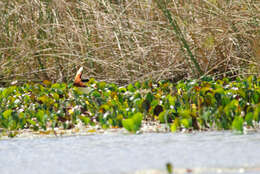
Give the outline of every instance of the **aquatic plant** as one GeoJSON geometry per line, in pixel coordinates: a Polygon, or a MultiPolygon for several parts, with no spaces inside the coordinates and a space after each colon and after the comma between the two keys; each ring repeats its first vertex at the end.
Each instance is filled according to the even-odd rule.
{"type": "Polygon", "coordinates": [[[197,130],[204,130],[213,129],[226,130],[231,129],[239,131],[243,131],[244,127],[255,128],[259,122],[260,116],[260,78],[251,76],[246,79],[239,79],[232,81],[225,79],[216,81],[211,79],[194,80],[188,81],[181,81],[174,83],[167,81],[163,81],[155,83],[148,81],[142,83],[138,82],[126,86],[120,87],[112,83],[98,82],[91,78],[86,84],[89,92],[85,92],[80,88],[74,87],[70,84],[57,83],[53,84],[46,81],[42,84],[25,84],[22,86],[13,86],[0,90],[0,127],[5,131],[17,131],[25,129],[40,130],[45,130],[57,128],[70,129],[82,122],[85,126],[92,125],[99,125],[103,128],[119,128],[123,127],[131,132],[136,132],[141,128],[143,119],[167,124],[173,132],[184,129],[197,130]]]}

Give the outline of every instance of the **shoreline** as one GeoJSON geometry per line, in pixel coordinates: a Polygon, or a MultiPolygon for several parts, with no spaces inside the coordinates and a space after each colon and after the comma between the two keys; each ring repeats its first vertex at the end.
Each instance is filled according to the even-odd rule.
{"type": "Polygon", "coordinates": [[[169,126],[168,128],[166,124],[161,124],[158,122],[145,122],[144,124],[143,122],[141,129],[135,133],[131,133],[129,132],[124,128],[111,128],[103,129],[100,125],[92,126],[88,126],[78,125],[74,128],[65,130],[66,129],[60,128],[41,130],[35,131],[31,129],[27,129],[16,131],[5,131],[0,129],[0,141],[3,140],[15,139],[26,138],[32,139],[37,138],[57,138],[77,136],[83,136],[94,135],[107,134],[130,135],[134,135],[154,133],[173,133],[171,134],[178,133],[185,133],[189,134],[205,132],[214,132],[214,131],[218,132],[229,131],[234,133],[235,134],[249,134],[260,133],[260,128],[259,124],[256,128],[251,128],[249,129],[245,128],[243,132],[238,132],[230,130],[221,130],[215,129],[201,130],[183,129],[182,131],[172,132],[171,132],[169,126]],[[10,136],[10,134],[12,135],[14,136],[10,136]]]}

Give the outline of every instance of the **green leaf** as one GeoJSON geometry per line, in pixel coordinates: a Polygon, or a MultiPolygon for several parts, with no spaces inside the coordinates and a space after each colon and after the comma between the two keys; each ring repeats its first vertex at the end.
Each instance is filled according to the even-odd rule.
{"type": "Polygon", "coordinates": [[[254,116],[252,112],[248,112],[250,113],[247,113],[245,117],[245,121],[246,121],[248,126],[253,126],[253,118],[254,116]]]}
{"type": "Polygon", "coordinates": [[[57,83],[55,83],[51,85],[51,88],[56,88],[57,89],[61,88],[61,84],[57,83]]]}
{"type": "Polygon", "coordinates": [[[123,127],[129,131],[130,132],[134,133],[138,131],[140,129],[143,117],[143,114],[139,112],[135,114],[130,118],[126,119],[122,121],[123,125],[123,127]]]}
{"type": "Polygon", "coordinates": [[[128,90],[124,87],[122,87],[118,88],[118,89],[120,93],[124,93],[128,90]]]}
{"type": "Polygon", "coordinates": [[[43,110],[38,110],[37,114],[36,112],[36,117],[39,122],[43,122],[44,118],[44,114],[45,114],[43,110]]]}
{"type": "Polygon", "coordinates": [[[138,128],[138,131],[141,126],[142,121],[143,117],[143,114],[139,112],[133,115],[135,116],[132,117],[136,126],[137,126],[137,130],[138,128]]]}
{"type": "Polygon", "coordinates": [[[168,112],[170,111],[166,110],[162,112],[161,112],[158,117],[159,117],[160,124],[161,123],[165,123],[168,119],[168,112]]]}
{"type": "Polygon", "coordinates": [[[258,103],[260,99],[260,93],[257,92],[256,91],[252,97],[252,101],[255,103],[258,103]]]}
{"type": "Polygon", "coordinates": [[[9,109],[9,110],[4,111],[3,113],[3,117],[6,119],[9,119],[7,118],[11,117],[11,115],[13,111],[9,109]]]}
{"type": "Polygon", "coordinates": [[[106,111],[110,109],[110,106],[108,104],[104,104],[100,106],[100,109],[104,109],[106,111]]]}
{"type": "Polygon", "coordinates": [[[168,174],[173,174],[173,167],[171,163],[168,163],[167,162],[166,167],[168,174]]]}
{"type": "Polygon", "coordinates": [[[151,102],[151,107],[155,108],[159,103],[159,101],[155,99],[151,102]]]}
{"type": "Polygon", "coordinates": [[[106,82],[100,82],[97,84],[98,88],[103,90],[105,88],[106,84],[106,82]]]}
{"type": "Polygon", "coordinates": [[[181,126],[182,124],[185,128],[189,128],[190,127],[190,123],[189,119],[185,119],[187,118],[181,120],[181,126]]]}
{"type": "Polygon", "coordinates": [[[59,100],[59,95],[56,93],[54,93],[52,94],[54,99],[57,100],[59,100]]]}
{"type": "Polygon", "coordinates": [[[41,101],[43,104],[47,104],[49,100],[47,95],[44,95],[38,98],[40,102],[41,101]]]}
{"type": "Polygon", "coordinates": [[[89,117],[83,116],[79,116],[79,117],[81,120],[85,125],[89,125],[91,120],[90,119],[89,117]]]}
{"type": "Polygon", "coordinates": [[[35,126],[36,126],[36,122],[30,119],[25,120],[32,125],[35,126]]]}
{"type": "Polygon", "coordinates": [[[97,97],[101,97],[101,94],[96,90],[94,90],[91,94],[92,96],[97,97]]]}
{"type": "Polygon", "coordinates": [[[127,88],[129,90],[127,91],[134,92],[135,92],[135,89],[133,85],[131,84],[129,84],[127,88]]]}
{"type": "Polygon", "coordinates": [[[141,83],[140,82],[136,82],[135,85],[136,88],[139,89],[141,88],[141,83]]]}
{"type": "Polygon", "coordinates": [[[179,115],[184,118],[190,118],[191,117],[191,113],[190,110],[186,109],[180,109],[179,111],[179,115]]]}
{"type": "Polygon", "coordinates": [[[254,121],[259,122],[260,116],[260,104],[259,104],[255,106],[257,107],[256,108],[254,112],[254,119],[253,117],[254,121]]]}
{"type": "Polygon", "coordinates": [[[171,132],[176,132],[178,129],[180,125],[179,120],[180,119],[176,118],[173,123],[172,123],[170,128],[171,130],[171,132]]]}
{"type": "Polygon", "coordinates": [[[134,132],[134,121],[131,119],[126,119],[122,121],[123,127],[130,132],[134,132]]]}
{"type": "Polygon", "coordinates": [[[175,105],[176,97],[174,97],[170,95],[167,96],[167,97],[170,105],[174,106],[175,105]]]}
{"type": "Polygon", "coordinates": [[[146,101],[147,100],[151,103],[153,101],[154,97],[154,95],[150,92],[149,92],[146,97],[146,101]]]}
{"type": "Polygon", "coordinates": [[[240,116],[236,116],[232,123],[232,129],[240,132],[243,132],[243,121],[244,121],[242,117],[240,116]]]}

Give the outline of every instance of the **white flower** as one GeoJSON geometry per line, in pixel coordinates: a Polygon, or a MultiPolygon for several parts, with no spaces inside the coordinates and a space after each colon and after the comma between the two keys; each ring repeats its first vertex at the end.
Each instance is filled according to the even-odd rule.
{"type": "Polygon", "coordinates": [[[233,87],[230,89],[234,90],[238,90],[238,87],[233,87]]]}
{"type": "Polygon", "coordinates": [[[103,116],[104,119],[106,119],[109,114],[109,112],[106,112],[103,116]]]}
{"type": "Polygon", "coordinates": [[[134,100],[134,96],[131,96],[130,99],[132,102],[134,100]]]}
{"type": "Polygon", "coordinates": [[[16,104],[20,103],[20,101],[21,100],[17,99],[13,102],[16,104]]]}
{"type": "Polygon", "coordinates": [[[22,109],[21,107],[18,111],[18,113],[20,113],[24,111],[23,107],[22,109]]]}

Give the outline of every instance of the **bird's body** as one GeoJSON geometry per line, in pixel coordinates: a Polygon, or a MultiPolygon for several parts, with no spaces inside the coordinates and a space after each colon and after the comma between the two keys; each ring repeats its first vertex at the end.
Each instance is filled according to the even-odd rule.
{"type": "MultiPolygon", "coordinates": [[[[82,79],[83,67],[81,67],[77,72],[77,73],[74,79],[74,86],[81,87],[85,87],[87,86],[83,83],[82,79]]],[[[87,79],[86,81],[88,81],[87,79]]]]}
{"type": "Polygon", "coordinates": [[[82,79],[83,67],[81,67],[77,72],[75,78],[74,77],[74,81],[73,85],[79,88],[80,91],[86,94],[90,92],[92,89],[93,88],[87,87],[84,83],[84,82],[88,82],[90,80],[86,79],[82,79]]]}

